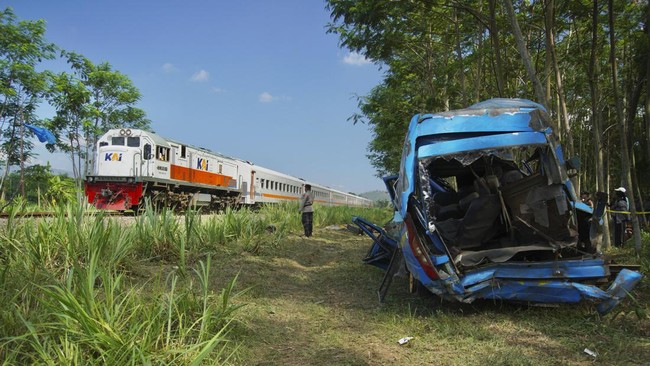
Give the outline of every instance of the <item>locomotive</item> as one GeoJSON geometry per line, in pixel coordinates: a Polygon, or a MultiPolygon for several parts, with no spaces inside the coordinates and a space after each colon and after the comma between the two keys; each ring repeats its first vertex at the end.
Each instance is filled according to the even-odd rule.
{"type": "Polygon", "coordinates": [[[266,203],[297,201],[302,193],[304,185],[310,183],[316,202],[325,205],[335,205],[369,207],[373,204],[366,198],[332,189],[322,185],[256,165],[249,161],[231,157],[160,136],[155,133],[138,129],[121,128],[108,130],[97,142],[94,157],[93,173],[86,176],[85,189],[88,202],[97,208],[122,211],[127,210],[139,211],[148,197],[154,206],[174,207],[180,210],[189,206],[201,206],[214,211],[228,207],[250,207],[266,203]]]}

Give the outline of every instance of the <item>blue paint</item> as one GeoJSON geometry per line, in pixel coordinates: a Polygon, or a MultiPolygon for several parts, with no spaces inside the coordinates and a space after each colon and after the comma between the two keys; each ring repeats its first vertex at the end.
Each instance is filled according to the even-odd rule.
{"type": "MultiPolygon", "coordinates": [[[[415,115],[411,120],[404,143],[399,175],[383,178],[395,208],[394,223],[398,237],[389,237],[383,229],[360,218],[352,220],[374,241],[368,257],[377,257],[400,250],[404,261],[394,265],[404,265],[413,277],[432,292],[444,298],[467,302],[477,299],[495,299],[547,303],[574,303],[582,301],[598,302],[597,310],[603,314],[608,312],[636,286],[642,277],[641,273],[624,269],[606,291],[592,284],[609,280],[609,266],[598,253],[581,255],[575,250],[569,259],[559,255],[564,248],[578,247],[579,236],[569,233],[577,241],[559,242],[551,236],[564,229],[546,226],[543,215],[554,215],[554,224],[572,225],[577,210],[588,214],[580,216],[589,218],[593,210],[578,200],[566,172],[563,152],[547,122],[549,118],[543,106],[524,99],[491,99],[462,110],[420,115],[415,115]],[[429,177],[424,178],[425,186],[416,191],[416,184],[420,184],[418,162],[442,158],[447,161],[470,153],[482,157],[503,149],[541,147],[538,152],[539,157],[538,176],[547,179],[538,184],[532,171],[525,172],[518,188],[524,191],[510,191],[511,195],[519,195],[519,200],[510,201],[515,207],[504,205],[504,191],[499,191],[501,226],[506,220],[503,211],[526,217],[508,217],[510,227],[506,233],[515,234],[524,229],[537,236],[537,246],[528,246],[511,241],[517,236],[510,236],[510,242],[503,249],[482,246],[487,242],[480,242],[480,251],[467,252],[492,263],[470,262],[463,267],[452,260],[462,261],[461,257],[450,256],[450,249],[460,250],[458,246],[450,247],[436,227],[438,223],[426,212],[430,208],[424,204],[423,191],[450,193],[444,186],[429,177]],[[409,235],[404,222],[408,212],[412,218],[428,256],[439,278],[430,278],[409,243],[409,235]],[[484,251],[494,254],[495,258],[482,256],[484,251]],[[552,197],[544,196],[545,192],[554,192],[552,197]],[[514,229],[511,224],[516,221],[519,226],[514,229]],[[530,189],[524,182],[533,182],[530,189]]],[[[602,208],[596,208],[596,220],[590,221],[592,231],[598,223],[602,208]]],[[[384,259],[371,263],[388,270],[389,263],[384,259]]],[[[465,168],[472,162],[460,163],[465,168]]]]}

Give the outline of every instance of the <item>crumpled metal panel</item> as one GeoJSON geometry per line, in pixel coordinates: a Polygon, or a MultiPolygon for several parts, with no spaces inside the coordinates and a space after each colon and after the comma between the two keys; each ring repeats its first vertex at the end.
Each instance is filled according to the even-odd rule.
{"type": "MultiPolygon", "coordinates": [[[[386,269],[390,277],[408,272],[431,292],[445,298],[469,303],[477,299],[495,299],[545,303],[573,303],[587,300],[597,303],[597,310],[602,314],[607,313],[636,286],[642,277],[640,273],[624,268],[606,291],[594,284],[606,282],[610,276],[608,264],[597,254],[574,255],[565,260],[560,254],[563,248],[575,246],[577,238],[568,226],[577,209],[591,215],[592,210],[578,201],[565,169],[563,153],[552,132],[552,123],[542,105],[523,99],[492,99],[461,110],[413,116],[404,143],[399,175],[384,179],[396,210],[390,235],[370,223],[354,220],[374,240],[366,262],[386,269]],[[428,174],[429,166],[441,161],[456,161],[464,168],[487,156],[505,161],[515,161],[512,151],[529,147],[539,154],[542,174],[529,170],[524,185],[508,183],[500,192],[501,205],[510,204],[509,210],[523,227],[534,231],[547,242],[521,240],[501,247],[469,247],[455,246],[451,250],[438,230],[441,224],[431,215],[434,193],[446,191],[438,177],[428,174]],[[530,261],[525,258],[526,253],[551,253],[530,261]],[[469,255],[469,263],[456,262],[469,255]],[[485,260],[480,257],[485,254],[492,256],[485,260]]],[[[385,285],[379,293],[386,294],[385,285]]]]}

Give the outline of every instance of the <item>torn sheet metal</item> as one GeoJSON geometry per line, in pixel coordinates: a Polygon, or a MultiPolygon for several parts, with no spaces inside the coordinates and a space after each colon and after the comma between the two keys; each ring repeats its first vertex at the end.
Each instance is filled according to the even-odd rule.
{"type": "MultiPolygon", "coordinates": [[[[387,277],[407,272],[420,284],[443,298],[465,302],[481,299],[497,299],[541,303],[570,303],[589,301],[596,303],[598,312],[607,313],[635,287],[643,276],[636,271],[624,270],[612,281],[608,265],[598,250],[599,231],[606,195],[599,193],[595,211],[579,202],[568,176],[562,150],[553,133],[548,115],[541,105],[524,99],[492,99],[461,110],[418,115],[412,118],[404,143],[399,175],[384,179],[395,209],[395,216],[387,230],[360,218],[353,219],[374,242],[364,262],[386,269],[387,277]]],[[[385,277],[380,288],[380,300],[384,297],[391,279],[385,277]]]]}

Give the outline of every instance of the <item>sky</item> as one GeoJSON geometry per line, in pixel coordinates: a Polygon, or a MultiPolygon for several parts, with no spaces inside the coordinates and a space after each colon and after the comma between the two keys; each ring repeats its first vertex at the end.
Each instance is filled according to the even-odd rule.
{"type": "MultiPolygon", "coordinates": [[[[381,82],[382,72],[379,66],[339,46],[338,35],[326,33],[326,24],[331,21],[324,0],[243,0],[183,1],[161,0],[152,1],[98,0],[0,0],[1,8],[12,7],[19,20],[45,19],[46,23],[46,39],[65,50],[80,53],[95,63],[108,62],[117,70],[129,77],[142,94],[138,107],[145,111],[154,131],[165,137],[250,161],[258,165],[347,192],[361,193],[385,188],[366,156],[372,132],[365,124],[353,124],[348,118],[359,111],[357,97],[366,95],[381,82]]],[[[69,160],[65,155],[41,153],[38,159],[50,161],[53,168],[71,170],[69,160]]],[[[56,71],[70,71],[61,60],[49,63],[47,68],[56,71]]],[[[53,117],[54,110],[44,105],[39,117],[53,117]]]]}

